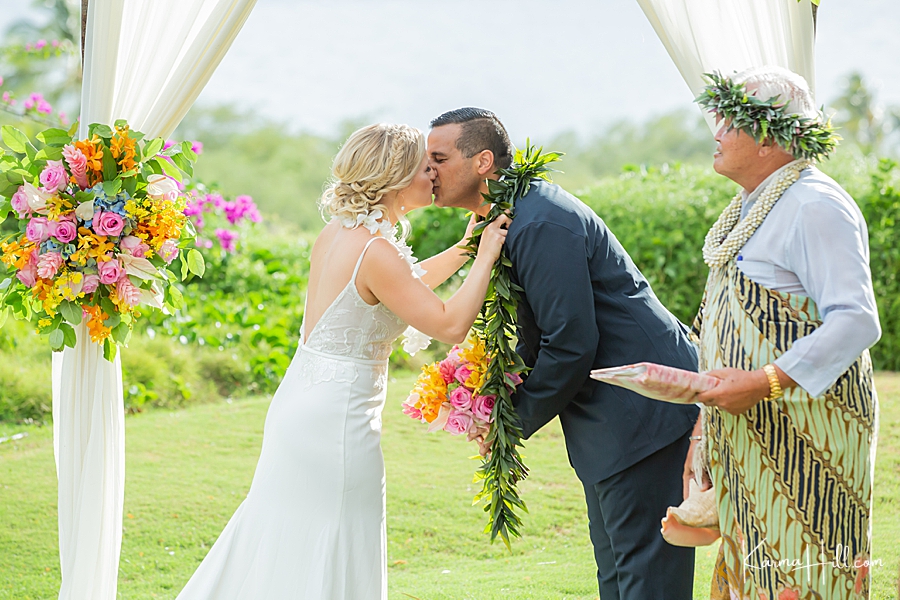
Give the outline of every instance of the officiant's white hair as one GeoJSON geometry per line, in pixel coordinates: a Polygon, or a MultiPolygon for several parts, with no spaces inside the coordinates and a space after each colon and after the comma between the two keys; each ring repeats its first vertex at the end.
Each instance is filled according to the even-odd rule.
{"type": "Polygon", "coordinates": [[[358,216],[367,214],[384,199],[385,194],[404,189],[410,185],[425,157],[426,147],[424,134],[418,129],[407,125],[378,123],[364,127],[351,134],[334,159],[332,170],[332,181],[323,193],[319,203],[323,216],[329,215],[344,220],[357,221],[358,216]]]}
{"type": "Polygon", "coordinates": [[[748,68],[734,75],[732,81],[736,84],[742,84],[755,91],[754,95],[762,100],[767,100],[777,96],[783,101],[787,101],[789,111],[807,118],[816,119],[819,115],[807,81],[801,76],[785,68],[776,66],[761,66],[748,68]]]}

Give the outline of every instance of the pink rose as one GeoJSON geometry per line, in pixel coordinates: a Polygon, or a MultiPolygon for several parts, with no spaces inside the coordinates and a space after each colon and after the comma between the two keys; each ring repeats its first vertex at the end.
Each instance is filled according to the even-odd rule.
{"type": "Polygon", "coordinates": [[[448,358],[439,364],[440,373],[443,378],[445,383],[449,383],[453,381],[456,370],[456,366],[448,358]]]}
{"type": "Polygon", "coordinates": [[[41,243],[50,238],[50,228],[48,220],[46,217],[33,217],[26,227],[26,236],[28,240],[34,243],[41,243]]]}
{"type": "Polygon", "coordinates": [[[63,156],[71,171],[79,187],[82,189],[88,188],[88,181],[86,173],[87,169],[87,160],[82,151],[71,145],[68,145],[63,148],[63,156]]]}
{"type": "Polygon", "coordinates": [[[492,423],[492,413],[496,400],[496,395],[476,395],[473,400],[472,405],[472,412],[475,418],[486,423],[492,423]]]}
{"type": "Polygon", "coordinates": [[[40,174],[40,181],[44,192],[53,193],[64,190],[68,182],[68,176],[64,167],[62,161],[54,161],[50,160],[40,174]]]}
{"type": "Polygon", "coordinates": [[[443,429],[453,435],[460,435],[468,432],[473,422],[472,417],[465,413],[457,410],[451,410],[446,424],[443,429]]]}
{"type": "Polygon", "coordinates": [[[99,211],[94,214],[93,221],[93,229],[98,234],[106,236],[116,236],[120,235],[124,227],[124,219],[119,215],[115,213],[107,211],[99,211]]]}
{"type": "Polygon", "coordinates": [[[140,303],[142,294],[140,289],[132,284],[131,280],[126,276],[124,276],[118,280],[116,287],[116,292],[120,299],[126,302],[130,306],[136,306],[140,303]]]}
{"type": "Polygon", "coordinates": [[[144,258],[149,248],[148,244],[143,243],[141,239],[135,236],[125,236],[120,242],[120,248],[126,253],[138,258],[144,258]]]}
{"type": "Polygon", "coordinates": [[[472,373],[472,369],[465,365],[458,367],[455,373],[455,377],[458,382],[464,385],[472,373]]]}
{"type": "Polygon", "coordinates": [[[69,219],[49,223],[50,234],[62,243],[68,243],[74,240],[77,234],[77,229],[74,223],[69,219]]]}
{"type": "Polygon", "coordinates": [[[37,268],[37,276],[43,279],[50,279],[54,277],[63,263],[64,261],[60,253],[54,252],[47,252],[39,257],[37,268]]]}
{"type": "Polygon", "coordinates": [[[26,194],[23,187],[21,185],[11,198],[11,207],[17,212],[20,219],[31,213],[31,209],[28,203],[26,194]]]}
{"type": "Polygon", "coordinates": [[[161,246],[158,253],[168,265],[178,256],[179,250],[174,240],[168,239],[161,246]]]}
{"type": "Polygon", "coordinates": [[[459,410],[465,410],[470,408],[472,404],[472,394],[465,386],[457,386],[450,394],[449,399],[452,406],[459,410]]]}
{"type": "Polygon", "coordinates": [[[112,284],[121,279],[125,272],[120,263],[117,259],[114,258],[108,261],[98,263],[99,279],[101,284],[112,284]]]}
{"type": "Polygon", "coordinates": [[[100,277],[96,274],[86,274],[83,281],[82,288],[82,292],[87,295],[92,293],[96,290],[100,283],[100,277]]]}

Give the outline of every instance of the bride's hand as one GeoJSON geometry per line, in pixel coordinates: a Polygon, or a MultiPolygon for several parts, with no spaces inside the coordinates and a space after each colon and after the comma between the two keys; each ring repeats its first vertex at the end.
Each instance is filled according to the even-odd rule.
{"type": "Polygon", "coordinates": [[[499,257],[502,247],[505,242],[508,231],[506,227],[511,223],[511,219],[506,215],[501,215],[491,223],[485,227],[481,235],[478,252],[479,259],[483,256],[492,263],[496,261],[499,257]]]}
{"type": "Polygon", "coordinates": [[[469,221],[467,225],[465,233],[459,245],[464,246],[468,243],[472,236],[475,227],[482,219],[476,213],[472,213],[469,221]]]}

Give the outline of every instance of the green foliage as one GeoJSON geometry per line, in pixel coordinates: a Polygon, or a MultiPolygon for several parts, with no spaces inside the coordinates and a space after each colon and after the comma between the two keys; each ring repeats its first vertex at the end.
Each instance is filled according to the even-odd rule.
{"type": "Polygon", "coordinates": [[[900,164],[893,160],[882,159],[871,174],[871,183],[867,191],[855,197],[865,215],[869,230],[870,262],[876,299],[882,328],[882,339],[872,350],[874,364],[877,368],[889,370],[900,370],[900,247],[898,243],[897,232],[900,225],[900,164]]]}

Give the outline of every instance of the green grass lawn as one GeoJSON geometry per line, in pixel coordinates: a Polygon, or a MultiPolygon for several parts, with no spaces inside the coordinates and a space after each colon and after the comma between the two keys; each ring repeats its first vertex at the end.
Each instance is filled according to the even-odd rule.
{"type": "MultiPolygon", "coordinates": [[[[388,478],[389,589],[391,599],[597,599],[595,575],[581,486],[568,464],[561,432],[556,422],[529,441],[525,453],[533,474],[521,487],[530,510],[522,538],[514,541],[511,555],[500,542],[491,546],[482,531],[485,522],[481,510],[472,506],[474,461],[468,460],[474,447],[446,434],[429,434],[399,411],[400,400],[411,385],[413,377],[405,373],[392,382],[384,420],[384,448],[388,478]]],[[[235,402],[196,406],[180,411],[152,411],[126,419],[127,468],[124,534],[118,593],[122,599],[175,598],[248,490],[257,458],[268,399],[254,398],[235,402]]],[[[0,424],[0,437],[25,430],[27,438],[0,444],[0,598],[31,599],[56,598],[59,582],[56,523],[56,488],[51,429],[0,424]]],[[[880,374],[877,378],[882,405],[876,481],[875,537],[873,557],[883,563],[873,568],[875,599],[896,598],[900,533],[900,374],[880,374]]],[[[694,598],[707,598],[714,547],[698,548],[694,598]]]]}

